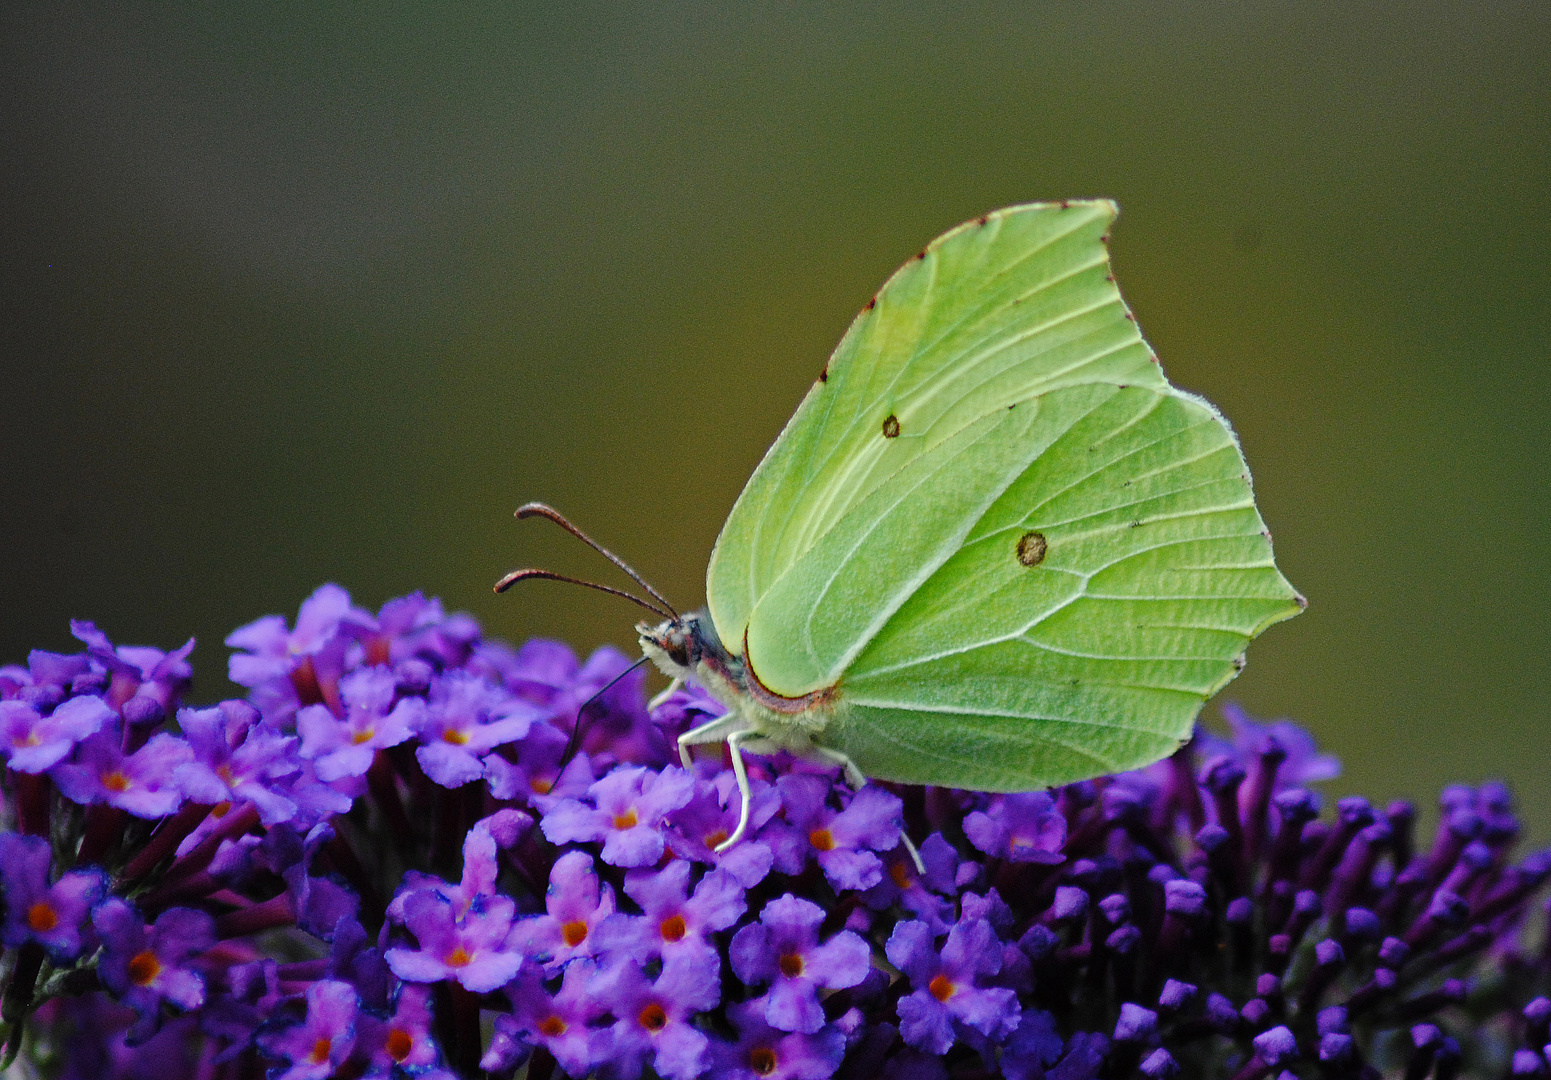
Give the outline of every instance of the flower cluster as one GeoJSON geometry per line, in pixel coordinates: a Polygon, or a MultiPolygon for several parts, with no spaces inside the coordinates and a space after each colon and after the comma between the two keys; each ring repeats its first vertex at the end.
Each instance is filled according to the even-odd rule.
{"type": "Polygon", "coordinates": [[[1358,1079],[1551,1076],[1551,939],[1537,898],[1551,874],[1551,853],[1514,854],[1520,828],[1501,786],[1446,789],[1435,834],[1422,841],[1413,805],[1342,798],[1326,814],[1314,785],[1338,771],[1293,724],[1261,725],[1229,709],[1229,738],[1202,733],[1172,758],[1147,769],[1045,792],[1004,795],[878,784],[851,791],[833,769],[787,756],[751,757],[748,834],[721,852],[743,809],[738,784],[716,746],[683,769],[673,740],[722,708],[693,687],[647,704],[644,678],[618,650],[600,649],[584,662],[554,641],[508,648],[418,593],[366,612],[334,585],[304,602],[295,623],[269,616],[231,634],[230,675],[249,695],[205,708],[186,706],[193,641],[173,652],[115,645],[91,623],[71,624],[84,649],[0,669],[0,730],[5,830],[0,835],[4,1057],[48,1077],[215,1080],[512,1076],[756,1080],[1197,1077],[1358,1079]]]}

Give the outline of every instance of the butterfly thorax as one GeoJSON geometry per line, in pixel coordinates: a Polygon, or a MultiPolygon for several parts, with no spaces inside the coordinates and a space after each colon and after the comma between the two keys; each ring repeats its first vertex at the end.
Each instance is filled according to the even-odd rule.
{"type": "Polygon", "coordinates": [[[723,644],[709,613],[703,610],[655,625],[640,623],[637,628],[642,649],[668,677],[694,681],[733,712],[742,715],[750,728],[787,750],[800,753],[810,748],[814,738],[828,725],[838,703],[838,687],[831,687],[796,698],[783,697],[766,688],[743,656],[733,655],[723,644]]]}

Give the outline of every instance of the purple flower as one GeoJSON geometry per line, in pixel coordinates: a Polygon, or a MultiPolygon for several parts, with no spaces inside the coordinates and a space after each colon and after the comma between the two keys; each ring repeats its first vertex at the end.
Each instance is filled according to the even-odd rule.
{"type": "Polygon", "coordinates": [[[393,674],[384,668],[370,668],[349,673],[339,681],[340,696],[346,713],[340,721],[325,705],[304,706],[297,714],[297,731],[301,738],[301,757],[314,761],[319,779],[327,782],[366,774],[377,750],[389,748],[408,740],[421,723],[425,704],[420,698],[406,698],[393,707],[396,685],[393,674]]]}
{"type": "MultiPolygon", "coordinates": [[[[526,700],[559,715],[564,712],[567,701],[564,695],[574,682],[580,666],[577,656],[570,646],[562,642],[543,638],[534,638],[527,641],[515,652],[507,651],[502,657],[491,656],[503,685],[526,700]]],[[[579,700],[570,706],[573,711],[579,700]]]]}
{"type": "Polygon", "coordinates": [[[497,1032],[521,1043],[544,1046],[571,1077],[584,1077],[607,1058],[613,1037],[612,1029],[597,1030],[588,1025],[608,1011],[610,1004],[591,990],[597,968],[591,960],[579,959],[567,966],[559,991],[553,995],[546,992],[536,969],[528,966],[506,992],[512,1004],[511,1016],[497,1017],[497,1032]]]}
{"type": "Polygon", "coordinates": [[[901,1036],[910,1045],[932,1054],[945,1054],[955,1041],[955,1024],[961,1024],[990,1039],[999,1040],[1015,1029],[1020,1014],[1016,995],[1010,988],[981,986],[981,981],[1000,972],[1004,952],[989,923],[981,919],[960,921],[953,928],[940,954],[935,949],[932,931],[926,923],[914,921],[897,924],[885,948],[887,958],[909,977],[914,991],[898,1003],[901,1036]]]}
{"type": "Polygon", "coordinates": [[[958,853],[940,832],[933,832],[922,845],[919,852],[926,869],[924,877],[918,873],[914,860],[902,844],[883,857],[885,872],[879,882],[865,893],[864,900],[873,911],[882,911],[897,903],[931,925],[935,933],[946,933],[952,916],[952,905],[947,899],[957,892],[958,853]]]}
{"type": "Polygon", "coordinates": [[[193,672],[187,658],[196,644],[192,637],[179,649],[169,653],[153,647],[116,646],[91,621],[71,620],[72,635],[88,646],[88,655],[111,673],[111,684],[108,689],[108,700],[121,709],[133,696],[147,697],[166,712],[174,706],[177,699],[192,681],[193,672]]]}
{"type": "Polygon", "coordinates": [[[746,888],[752,888],[767,876],[773,864],[774,856],[768,844],[758,839],[756,834],[780,811],[780,795],[772,785],[757,779],[751,780],[749,831],[743,841],[719,853],[714,849],[728,838],[736,827],[741,810],[741,795],[738,791],[735,777],[730,771],[720,770],[709,780],[697,778],[694,796],[687,804],[668,817],[672,827],[667,836],[668,847],[679,857],[713,865],[728,872],[746,888]]]}
{"type": "Polygon", "coordinates": [[[635,1080],[642,1074],[647,1057],[654,1057],[654,1073],[670,1080],[692,1080],[705,1070],[709,1039],[691,1023],[694,1013],[714,1008],[720,1000],[719,959],[713,952],[680,954],[665,962],[654,984],[646,978],[639,965],[623,958],[599,974],[591,989],[615,1017],[608,1066],[609,1075],[625,1080],[635,1080]]]}
{"type": "Polygon", "coordinates": [[[327,783],[319,778],[313,762],[298,759],[296,771],[281,781],[283,794],[296,808],[292,823],[304,829],[339,814],[348,813],[357,798],[366,793],[365,776],[346,776],[327,783]]]}
{"type": "Polygon", "coordinates": [[[241,650],[229,659],[229,678],[235,683],[250,688],[252,699],[269,723],[279,725],[288,722],[301,705],[325,703],[339,715],[338,680],[344,669],[346,651],[351,642],[378,629],[371,614],[351,605],[348,593],[337,585],[325,584],[301,605],[294,630],[288,631],[283,616],[266,616],[238,629],[225,639],[225,645],[241,650]]]}
{"type": "Polygon", "coordinates": [[[260,1032],[255,1040],[264,1053],[283,1062],[279,1070],[271,1073],[273,1080],[327,1080],[349,1056],[355,1045],[359,1000],[356,990],[347,983],[334,980],[319,980],[306,990],[306,1016],[300,1023],[260,1032]]]}
{"type": "Polygon", "coordinates": [[[541,962],[548,974],[556,974],[574,958],[595,956],[600,948],[594,930],[616,910],[613,887],[599,882],[591,856],[578,850],[561,855],[552,868],[545,897],[546,914],[519,920],[512,932],[512,944],[527,955],[541,962]]]}
{"type": "Polygon", "coordinates": [[[78,691],[84,693],[96,693],[107,686],[106,676],[92,670],[87,654],[61,654],[33,649],[29,654],[27,667],[8,665],[0,668],[0,700],[20,700],[46,711],[64,700],[71,693],[77,679],[91,679],[99,684],[96,690],[78,691]]]}
{"type": "Polygon", "coordinates": [[[51,852],[48,842],[42,838],[0,832],[0,880],[4,886],[5,914],[4,943],[14,947],[31,940],[41,944],[56,961],[74,960],[93,940],[88,913],[107,891],[106,878],[96,870],[67,871],[52,887],[49,883],[51,852]]]}
{"type": "Polygon", "coordinates": [[[452,979],[471,992],[482,993],[497,989],[514,978],[522,962],[522,954],[508,949],[507,940],[516,907],[511,899],[503,896],[478,895],[461,916],[447,897],[430,888],[411,893],[403,903],[404,923],[417,940],[419,949],[390,948],[384,956],[393,973],[405,981],[426,983],[452,979]]]}
{"type": "Polygon", "coordinates": [[[79,742],[97,733],[109,722],[117,720],[117,716],[100,697],[82,696],[65,701],[44,718],[32,705],[19,701],[0,701],[0,754],[4,755],[8,767],[18,772],[34,774],[44,772],[65,758],[79,742]]]}
{"type": "Polygon", "coordinates": [[[205,912],[175,906],[163,912],[149,928],[127,902],[115,897],[96,907],[91,918],[105,948],[97,970],[103,983],[124,1003],[135,1010],[139,1018],[130,1037],[131,1044],[142,1042],[157,1030],[161,1003],[167,1001],[181,1010],[198,1009],[205,1001],[204,977],[186,966],[189,958],[215,945],[214,919],[205,912]]]}
{"type": "Polygon", "coordinates": [[[1055,809],[1053,799],[1046,791],[991,796],[988,810],[971,812],[964,820],[964,832],[977,849],[988,855],[1017,863],[1028,862],[1054,865],[1064,860],[1060,852],[1066,836],[1066,819],[1055,809]]]}
{"type": "Polygon", "coordinates": [[[826,1023],[817,991],[849,988],[860,983],[870,968],[870,950],[864,940],[848,930],[837,933],[821,946],[817,932],[826,915],[816,903],[787,894],[766,904],[760,914],[760,922],[742,927],[732,939],[729,955],[734,972],[748,987],[771,983],[771,989],[764,999],[765,1019],[775,1029],[813,1034],[826,1023]]]}
{"type": "Polygon", "coordinates": [[[742,887],[726,872],[713,870],[705,875],[688,896],[691,863],[676,859],[658,872],[636,871],[627,876],[623,890],[644,910],[642,916],[615,914],[598,927],[598,948],[626,953],[639,964],[656,957],[666,959],[715,950],[707,940],[710,933],[731,927],[746,910],[742,887]]]}
{"type": "Polygon", "coordinates": [[[256,711],[245,702],[230,701],[209,709],[181,709],[177,720],[192,750],[193,760],[179,766],[175,775],[184,795],[197,802],[212,804],[250,802],[258,809],[262,822],[267,826],[290,820],[297,814],[297,803],[283,793],[282,781],[302,768],[296,753],[296,740],[257,723],[256,711]]]}
{"type": "Polygon", "coordinates": [[[105,803],[147,820],[159,818],[175,812],[184,800],[176,778],[178,769],[193,759],[189,744],[182,739],[166,733],[158,733],[136,752],[127,755],[122,752],[122,735],[115,725],[83,740],[72,760],[55,766],[49,773],[60,792],[73,801],[85,805],[105,803]]]}
{"type": "Polygon", "coordinates": [[[433,876],[414,871],[406,872],[401,886],[387,908],[388,918],[403,923],[407,900],[419,891],[433,891],[451,904],[455,917],[460,919],[478,899],[494,897],[499,869],[496,851],[516,844],[532,825],[532,819],[526,812],[504,809],[475,823],[464,838],[461,882],[455,885],[433,876]]]}
{"type": "MultiPolygon", "coordinates": [[[[560,763],[568,742],[568,736],[550,723],[534,723],[525,738],[502,748],[484,759],[484,774],[493,796],[498,799],[529,802],[537,796],[547,796],[554,792],[559,795],[581,795],[592,781],[591,774],[578,789],[555,791],[560,775],[560,763]]],[[[566,772],[572,773],[577,762],[588,763],[586,754],[578,754],[566,772]]]]}
{"type": "MultiPolygon", "coordinates": [[[[1320,754],[1312,735],[1287,719],[1263,724],[1252,719],[1236,703],[1228,702],[1221,707],[1231,731],[1231,741],[1197,729],[1197,749],[1203,761],[1220,754],[1232,754],[1247,770],[1252,768],[1272,740],[1287,755],[1276,772],[1275,792],[1331,779],[1340,774],[1340,761],[1332,755],[1320,754]]],[[[1240,788],[1240,797],[1247,797],[1249,786],[1240,788]]]]}
{"type": "Polygon", "coordinates": [[[613,866],[630,867],[654,865],[662,856],[665,844],[662,827],[665,816],[688,803],[694,792],[693,776],[678,767],[670,766],[657,773],[642,767],[619,767],[591,785],[587,792],[592,807],[576,799],[563,799],[545,814],[540,825],[551,843],[603,841],[602,859],[613,866]]]}
{"type": "Polygon", "coordinates": [[[399,1066],[415,1069],[435,1065],[439,1058],[437,1047],[431,1033],[432,1014],[430,1001],[431,989],[427,986],[407,982],[401,986],[391,1015],[384,1020],[363,1011],[358,1015],[356,1049],[358,1056],[364,1054],[371,1068],[387,1071],[399,1066]]]}
{"type": "Polygon", "coordinates": [[[718,1044],[713,1051],[717,1080],[827,1080],[839,1067],[846,1051],[845,1035],[832,1024],[812,1034],[788,1033],[772,1027],[765,1020],[763,1002],[757,1000],[728,1007],[727,1011],[740,1036],[734,1044],[718,1044]]]}
{"type": "Polygon", "coordinates": [[[423,742],[415,754],[427,776],[444,787],[454,788],[483,779],[486,770],[480,758],[494,748],[526,737],[533,722],[546,716],[541,710],[482,678],[459,670],[445,675],[432,685],[429,701],[420,717],[417,733],[423,742]]]}
{"type": "Polygon", "coordinates": [[[362,661],[365,665],[397,667],[405,662],[420,663],[430,661],[440,668],[453,668],[464,664],[481,634],[477,624],[469,615],[446,613],[439,598],[428,598],[418,591],[407,596],[386,601],[376,616],[376,631],[361,635],[362,661]]]}
{"type": "Polygon", "coordinates": [[[855,793],[846,809],[837,812],[828,805],[828,797],[835,785],[830,776],[791,772],[777,781],[789,830],[780,842],[773,843],[777,868],[788,874],[799,874],[809,856],[816,857],[827,878],[837,890],[870,888],[882,880],[883,866],[876,852],[889,851],[900,843],[902,805],[897,797],[881,788],[869,786],[855,793]]]}
{"type": "Polygon", "coordinates": [[[686,684],[677,689],[651,711],[651,719],[671,742],[685,731],[725,714],[727,708],[702,688],[693,684],[686,684]]]}
{"type": "Polygon", "coordinates": [[[1063,1048],[1063,1041],[1057,1030],[1055,1017],[1050,1013],[1034,1007],[1023,1010],[1017,1026],[1008,1040],[1000,1059],[1003,1075],[1009,1080],[1044,1080],[1045,1070],[1060,1058],[1063,1048]]]}

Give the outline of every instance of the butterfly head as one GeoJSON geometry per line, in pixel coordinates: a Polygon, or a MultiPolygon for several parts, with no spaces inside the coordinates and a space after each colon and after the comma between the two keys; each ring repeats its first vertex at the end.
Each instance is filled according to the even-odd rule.
{"type": "Polygon", "coordinates": [[[709,613],[701,610],[655,624],[643,622],[636,625],[641,649],[667,675],[674,678],[695,678],[705,660],[726,660],[725,653],[709,613]]]}

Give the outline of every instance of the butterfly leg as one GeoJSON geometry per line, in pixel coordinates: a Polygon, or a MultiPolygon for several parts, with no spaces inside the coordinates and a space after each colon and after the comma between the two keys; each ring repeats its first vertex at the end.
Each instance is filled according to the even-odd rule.
{"type": "MultiPolygon", "coordinates": [[[[866,784],[866,778],[850,757],[838,751],[826,747],[815,745],[812,749],[820,758],[842,766],[844,776],[848,784],[855,790],[859,790],[866,784]]],[[[902,827],[900,835],[901,839],[919,874],[923,875],[927,872],[918,850],[902,827]]]]}
{"type": "Polygon", "coordinates": [[[689,769],[693,766],[688,747],[694,745],[720,742],[730,739],[730,735],[745,729],[746,721],[739,713],[729,713],[690,730],[679,736],[677,742],[680,759],[684,768],[689,769]]]}
{"type": "Polygon", "coordinates": [[[726,740],[733,767],[741,801],[738,824],[732,834],[724,841],[716,846],[715,852],[720,853],[730,848],[742,838],[746,831],[750,817],[751,789],[749,784],[740,746],[742,742],[756,734],[748,730],[738,730],[729,735],[726,740]]]}
{"type": "Polygon", "coordinates": [[[669,697],[683,686],[683,679],[675,677],[663,691],[651,698],[648,704],[648,710],[654,710],[660,707],[669,697]]]}
{"type": "Polygon", "coordinates": [[[860,790],[866,783],[866,778],[850,757],[836,750],[815,744],[811,749],[813,754],[819,758],[842,767],[845,780],[854,790],[860,790]]]}

